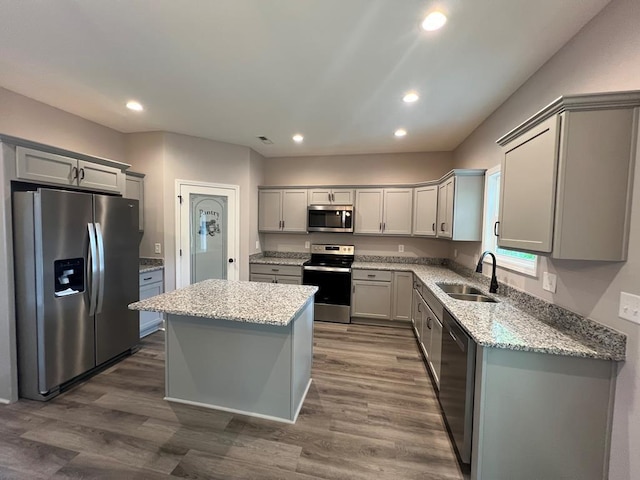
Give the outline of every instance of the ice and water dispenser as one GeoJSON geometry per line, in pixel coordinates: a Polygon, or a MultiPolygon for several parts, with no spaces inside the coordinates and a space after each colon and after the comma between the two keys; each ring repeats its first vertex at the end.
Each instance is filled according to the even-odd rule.
{"type": "Polygon", "coordinates": [[[64,259],[54,261],[54,267],[55,287],[54,291],[56,297],[61,297],[80,293],[85,290],[85,271],[84,258],[76,258],[72,259],[64,259]]]}

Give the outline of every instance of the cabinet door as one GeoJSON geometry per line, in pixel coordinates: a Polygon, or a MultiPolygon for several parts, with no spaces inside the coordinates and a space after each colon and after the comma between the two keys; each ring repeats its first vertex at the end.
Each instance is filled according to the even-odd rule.
{"type": "Polygon", "coordinates": [[[431,326],[433,315],[425,301],[421,299],[420,305],[420,309],[422,313],[422,333],[420,345],[427,359],[430,361],[431,352],[432,324],[431,326]]]}
{"type": "Polygon", "coordinates": [[[506,146],[501,171],[499,229],[498,246],[546,253],[551,252],[552,247],[554,212],[555,206],[559,116],[556,115],[542,123],[522,137],[506,146]]]}
{"type": "Polygon", "coordinates": [[[127,198],[139,200],[139,231],[144,231],[144,179],[141,177],[125,174],[125,190],[124,197],[127,198]]]}
{"type": "Polygon", "coordinates": [[[262,232],[277,232],[281,230],[282,192],[281,190],[259,190],[259,212],[258,229],[262,232]]]}
{"type": "Polygon", "coordinates": [[[410,188],[390,188],[384,190],[384,197],[383,230],[383,234],[388,235],[410,235],[412,227],[412,204],[413,190],[410,188]]]}
{"type": "Polygon", "coordinates": [[[437,220],[438,192],[438,185],[429,186],[416,188],[414,192],[414,203],[413,234],[419,236],[436,236],[437,220]]]}
{"type": "Polygon", "coordinates": [[[75,185],[76,183],[78,161],[75,159],[59,155],[37,151],[32,149],[21,147],[16,147],[16,174],[17,178],[42,183],[46,183],[64,185],[75,185]]]}
{"type": "Polygon", "coordinates": [[[251,274],[250,277],[250,281],[255,282],[270,283],[274,283],[277,276],[273,275],[259,274],[251,274]]]}
{"type": "Polygon", "coordinates": [[[276,276],[276,283],[294,285],[302,285],[302,279],[301,277],[293,276],[276,276]]]}
{"type": "Polygon", "coordinates": [[[356,190],[355,217],[354,233],[359,234],[378,234],[382,233],[383,213],[383,189],[361,189],[356,190]]]}
{"type": "Polygon", "coordinates": [[[332,203],[338,205],[353,205],[354,199],[354,189],[333,189],[331,193],[332,193],[332,203]]]}
{"type": "Polygon", "coordinates": [[[307,189],[292,189],[290,190],[283,190],[282,195],[282,232],[307,232],[307,189]]]}
{"type": "Polygon", "coordinates": [[[125,191],[124,184],[125,175],[122,171],[116,168],[78,160],[78,184],[81,188],[117,193],[122,193],[125,191]]]}
{"type": "Polygon", "coordinates": [[[442,333],[443,329],[442,325],[435,315],[431,315],[428,320],[431,333],[431,337],[429,353],[429,365],[437,387],[439,390],[439,383],[441,363],[442,333]]]}
{"type": "Polygon", "coordinates": [[[332,204],[331,189],[325,188],[327,189],[312,189],[308,190],[308,205],[327,205],[332,204]]]}
{"type": "Polygon", "coordinates": [[[355,280],[351,282],[353,286],[352,293],[352,316],[357,317],[385,319],[390,319],[391,305],[391,282],[375,282],[355,280]]]}
{"type": "Polygon", "coordinates": [[[393,277],[393,320],[410,320],[412,312],[411,310],[412,304],[413,280],[413,274],[410,272],[394,272],[393,277]]]}
{"type": "Polygon", "coordinates": [[[438,213],[437,224],[437,236],[443,238],[452,238],[452,230],[453,208],[455,177],[451,177],[438,187],[438,204],[437,209],[438,213]]]}
{"type": "MultiPolygon", "coordinates": [[[[141,311],[139,317],[140,338],[148,335],[158,330],[162,323],[162,314],[157,312],[145,311],[141,311]]],[[[163,293],[163,281],[140,286],[139,295],[140,300],[144,300],[163,293]]]]}

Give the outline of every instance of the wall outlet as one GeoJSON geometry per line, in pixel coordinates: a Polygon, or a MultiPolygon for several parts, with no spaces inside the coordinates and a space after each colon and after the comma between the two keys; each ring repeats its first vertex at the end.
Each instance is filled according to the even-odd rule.
{"type": "Polygon", "coordinates": [[[398,247],[398,252],[403,253],[404,251],[404,246],[403,244],[399,244],[398,247]]]}
{"type": "Polygon", "coordinates": [[[305,241],[304,246],[305,249],[309,249],[310,247],[310,243],[309,241],[305,241]]]}
{"type": "Polygon", "coordinates": [[[544,272],[543,275],[543,289],[550,292],[554,293],[556,292],[557,282],[557,276],[554,274],[548,272],[544,272]]]}
{"type": "Polygon", "coordinates": [[[157,254],[161,254],[162,252],[161,243],[155,243],[154,246],[154,252],[157,254]]]}
{"type": "Polygon", "coordinates": [[[620,317],[636,323],[640,324],[640,296],[624,292],[621,292],[620,298],[619,315],[620,317]]]}
{"type": "Polygon", "coordinates": [[[258,250],[260,249],[260,244],[259,240],[256,240],[255,245],[255,249],[258,250]]]}

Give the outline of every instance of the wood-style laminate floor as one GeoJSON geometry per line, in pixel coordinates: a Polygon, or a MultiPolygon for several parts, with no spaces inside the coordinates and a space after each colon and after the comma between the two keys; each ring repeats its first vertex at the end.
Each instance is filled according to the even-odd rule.
{"type": "Polygon", "coordinates": [[[446,432],[435,395],[410,329],[336,324],[316,322],[312,385],[296,424],[288,425],[244,416],[164,402],[164,362],[163,333],[159,332],[145,339],[139,352],[46,403],[23,400],[8,406],[0,406],[0,479],[166,479],[171,478],[210,479],[421,479],[458,480],[463,478],[446,432]]]}

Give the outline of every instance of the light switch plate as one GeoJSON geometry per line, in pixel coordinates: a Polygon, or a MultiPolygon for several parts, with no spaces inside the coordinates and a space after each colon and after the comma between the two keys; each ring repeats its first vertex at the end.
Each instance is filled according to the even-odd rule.
{"type": "Polygon", "coordinates": [[[309,249],[310,247],[310,243],[309,241],[305,241],[304,247],[305,249],[309,249]]]}
{"type": "Polygon", "coordinates": [[[154,252],[157,254],[161,254],[162,250],[161,247],[161,243],[155,243],[154,246],[154,252]]]}
{"type": "Polygon", "coordinates": [[[404,253],[404,246],[403,244],[399,244],[398,247],[398,252],[402,253],[403,251],[404,253]]]}
{"type": "Polygon", "coordinates": [[[554,293],[556,292],[557,282],[557,277],[554,273],[544,272],[543,275],[543,289],[550,292],[554,293]]]}
{"type": "Polygon", "coordinates": [[[620,317],[636,323],[640,324],[640,296],[624,292],[621,292],[620,298],[619,315],[620,317]]]}
{"type": "Polygon", "coordinates": [[[258,250],[260,249],[260,244],[259,240],[256,240],[255,245],[255,249],[258,250]]]}

